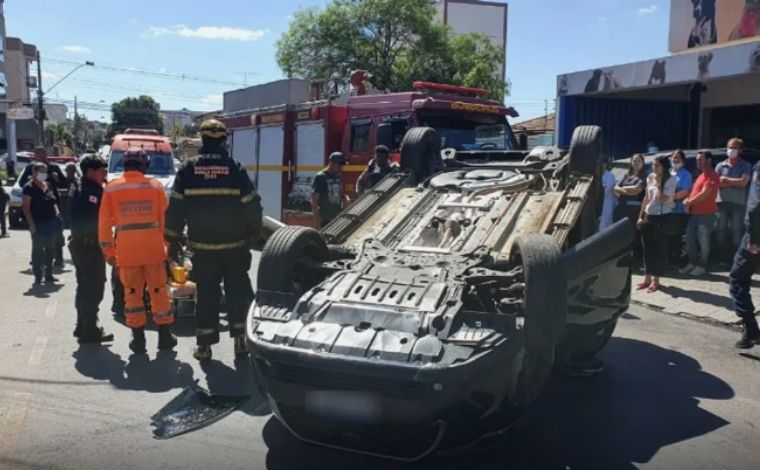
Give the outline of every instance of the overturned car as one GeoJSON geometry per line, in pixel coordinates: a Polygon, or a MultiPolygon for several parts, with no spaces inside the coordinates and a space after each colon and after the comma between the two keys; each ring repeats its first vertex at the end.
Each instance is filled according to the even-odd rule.
{"type": "Polygon", "coordinates": [[[416,460],[438,451],[462,451],[511,427],[541,391],[554,366],[571,368],[594,356],[605,345],[630,300],[633,227],[627,220],[597,234],[596,230],[600,202],[601,128],[586,126],[576,129],[569,152],[546,148],[529,154],[439,151],[434,129],[413,128],[404,136],[402,160],[413,172],[390,174],[320,231],[291,225],[275,230],[264,247],[259,266],[257,298],[249,314],[246,333],[258,382],[278,419],[299,439],[317,444],[401,460],[416,460]]]}

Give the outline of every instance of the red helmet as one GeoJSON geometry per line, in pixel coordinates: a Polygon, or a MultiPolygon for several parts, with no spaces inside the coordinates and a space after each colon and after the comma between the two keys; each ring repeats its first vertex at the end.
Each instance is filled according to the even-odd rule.
{"type": "Polygon", "coordinates": [[[136,169],[142,171],[146,171],[149,165],[150,161],[150,157],[144,150],[140,149],[130,149],[125,152],[123,159],[123,164],[125,169],[136,169]]]}

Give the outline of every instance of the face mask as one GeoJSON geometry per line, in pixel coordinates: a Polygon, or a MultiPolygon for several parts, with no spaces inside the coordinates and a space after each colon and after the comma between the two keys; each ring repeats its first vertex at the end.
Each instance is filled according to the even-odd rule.
{"type": "Polygon", "coordinates": [[[733,159],[734,159],[738,158],[739,154],[739,150],[737,149],[727,149],[727,152],[728,158],[733,159]]]}
{"type": "Polygon", "coordinates": [[[43,182],[47,180],[47,173],[39,173],[36,175],[36,179],[41,182],[43,182]]]}
{"type": "Polygon", "coordinates": [[[673,170],[677,172],[678,171],[679,171],[683,168],[683,164],[681,163],[677,164],[673,164],[673,170]]]}
{"type": "Polygon", "coordinates": [[[648,153],[657,153],[659,149],[658,148],[658,147],[653,146],[648,148],[648,153]]]}

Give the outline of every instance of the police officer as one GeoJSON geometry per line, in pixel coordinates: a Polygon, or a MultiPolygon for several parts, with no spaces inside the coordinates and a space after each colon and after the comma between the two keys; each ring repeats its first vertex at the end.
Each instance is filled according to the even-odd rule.
{"type": "Polygon", "coordinates": [[[753,168],[749,191],[745,221],[745,232],[735,255],[732,268],[729,276],[730,292],[736,313],[742,320],[744,329],[742,336],[735,346],[740,349],[748,349],[760,343],[760,329],[754,313],[754,307],[750,293],[751,279],[760,265],[760,163],[756,163],[753,168]]]}
{"type": "Polygon", "coordinates": [[[374,159],[370,161],[368,165],[358,178],[356,186],[356,193],[360,194],[373,187],[388,174],[400,171],[397,164],[390,162],[389,157],[389,149],[383,145],[378,145],[375,149],[375,155],[374,159]]]}
{"type": "Polygon", "coordinates": [[[211,346],[219,342],[219,309],[221,297],[220,283],[224,283],[230,334],[234,341],[235,358],[243,358],[247,353],[244,334],[246,313],[253,298],[253,292],[248,272],[251,265],[250,248],[257,242],[260,235],[262,212],[260,201],[244,168],[230,157],[226,148],[227,130],[222,122],[209,118],[200,127],[202,146],[198,156],[186,161],[176,177],[167,212],[165,235],[167,242],[174,246],[175,260],[178,246],[187,225],[187,246],[192,253],[193,273],[197,286],[196,321],[196,346],[193,356],[199,360],[211,359],[211,346]]]}
{"type": "Polygon", "coordinates": [[[83,175],[81,179],[73,183],[70,194],[71,238],[69,244],[69,249],[75,266],[77,285],[75,297],[75,304],[77,312],[77,322],[74,335],[82,343],[99,343],[113,340],[113,335],[107,334],[98,325],[98,315],[99,305],[103,298],[106,278],[106,263],[98,243],[98,215],[101,203],[106,175],[106,162],[95,156],[87,156],[79,163],[83,175]]]}

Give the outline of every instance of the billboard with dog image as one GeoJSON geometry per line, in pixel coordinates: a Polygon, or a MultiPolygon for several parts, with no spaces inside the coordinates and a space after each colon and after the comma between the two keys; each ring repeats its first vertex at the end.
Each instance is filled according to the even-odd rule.
{"type": "Polygon", "coordinates": [[[669,52],[678,52],[688,49],[755,37],[760,37],[760,0],[671,0],[669,47],[669,52]]]}

